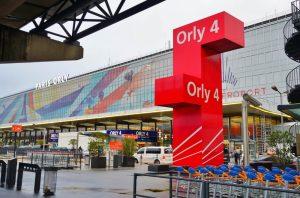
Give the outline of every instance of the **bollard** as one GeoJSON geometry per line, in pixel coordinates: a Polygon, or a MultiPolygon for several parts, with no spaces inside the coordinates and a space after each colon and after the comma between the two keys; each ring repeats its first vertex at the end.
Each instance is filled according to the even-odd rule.
{"type": "Polygon", "coordinates": [[[6,174],[6,168],[7,164],[2,160],[0,160],[1,169],[1,173],[0,186],[3,187],[4,187],[5,180],[6,174]]]}
{"type": "Polygon", "coordinates": [[[172,179],[172,175],[173,177],[172,172],[170,172],[169,175],[170,176],[169,183],[169,197],[173,197],[173,192],[172,179]]]}
{"type": "Polygon", "coordinates": [[[111,155],[111,151],[109,149],[108,154],[108,167],[110,168],[111,155]]]}
{"type": "Polygon", "coordinates": [[[38,169],[36,172],[35,182],[34,189],[34,193],[37,193],[35,194],[39,193],[41,180],[41,169],[38,169]]]}
{"type": "Polygon", "coordinates": [[[118,155],[114,155],[113,158],[113,168],[118,168],[119,164],[118,159],[119,161],[119,156],[118,155]]]}
{"type": "Polygon", "coordinates": [[[42,153],[41,160],[41,166],[43,169],[44,161],[44,153],[42,153]]]}
{"type": "Polygon", "coordinates": [[[17,191],[20,191],[22,187],[23,176],[24,166],[19,166],[17,180],[17,188],[16,186],[17,191]]]}
{"type": "Polygon", "coordinates": [[[17,163],[17,159],[15,158],[16,159],[8,160],[7,167],[6,183],[6,187],[9,189],[14,187],[15,186],[16,178],[17,163]]]}
{"type": "Polygon", "coordinates": [[[134,173],[134,177],[133,186],[133,198],[134,198],[138,197],[136,196],[137,190],[137,177],[136,173],[134,173]]]}
{"type": "Polygon", "coordinates": [[[67,156],[67,167],[65,168],[69,168],[70,159],[68,154],[67,156]]]}
{"type": "Polygon", "coordinates": [[[82,167],[82,154],[80,154],[80,162],[79,160],[80,166],[80,171],[82,167]]]}
{"type": "Polygon", "coordinates": [[[143,161],[142,156],[142,155],[140,155],[140,165],[142,165],[142,159],[143,161]]]}
{"type": "Polygon", "coordinates": [[[56,191],[57,175],[58,168],[56,167],[45,167],[44,170],[44,182],[43,191],[45,196],[49,196],[54,195],[56,191]]]}

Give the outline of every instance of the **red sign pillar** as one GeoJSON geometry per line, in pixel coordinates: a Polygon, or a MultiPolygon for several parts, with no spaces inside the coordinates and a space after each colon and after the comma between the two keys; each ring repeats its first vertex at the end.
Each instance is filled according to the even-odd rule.
{"type": "Polygon", "coordinates": [[[155,105],[162,106],[173,107],[173,165],[181,166],[184,165],[195,167],[201,165],[220,165],[223,161],[223,125],[222,102],[221,53],[243,47],[244,45],[244,23],[225,12],[223,12],[178,28],[173,31],[173,76],[155,80],[155,105]]]}

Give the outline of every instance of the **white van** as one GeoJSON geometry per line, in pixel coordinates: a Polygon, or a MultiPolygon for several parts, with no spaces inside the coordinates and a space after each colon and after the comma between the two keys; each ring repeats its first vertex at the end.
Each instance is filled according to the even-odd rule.
{"type": "Polygon", "coordinates": [[[141,147],[134,155],[137,164],[138,163],[157,164],[172,164],[173,159],[172,148],[168,147],[141,147]]]}

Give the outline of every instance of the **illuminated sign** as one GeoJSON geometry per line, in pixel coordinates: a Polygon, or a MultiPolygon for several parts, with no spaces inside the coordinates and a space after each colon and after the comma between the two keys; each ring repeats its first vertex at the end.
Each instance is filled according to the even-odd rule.
{"type": "Polygon", "coordinates": [[[69,74],[66,75],[58,76],[54,78],[47,81],[41,83],[37,83],[36,85],[36,89],[40,89],[48,87],[52,85],[56,85],[62,83],[67,82],[69,78],[69,74]]]}
{"type": "Polygon", "coordinates": [[[13,132],[17,133],[22,132],[22,127],[23,129],[22,125],[12,125],[12,132],[13,132]]]}
{"type": "Polygon", "coordinates": [[[49,142],[56,143],[57,143],[59,138],[59,134],[57,132],[53,132],[51,133],[50,134],[50,138],[49,142]]]}
{"type": "Polygon", "coordinates": [[[112,150],[122,150],[123,149],[123,145],[121,141],[110,141],[109,144],[109,148],[112,150]]]}
{"type": "Polygon", "coordinates": [[[133,138],[137,140],[139,142],[157,142],[157,133],[156,131],[152,131],[136,130],[108,130],[107,129],[106,134],[116,136],[121,136],[127,138],[133,138]]]}

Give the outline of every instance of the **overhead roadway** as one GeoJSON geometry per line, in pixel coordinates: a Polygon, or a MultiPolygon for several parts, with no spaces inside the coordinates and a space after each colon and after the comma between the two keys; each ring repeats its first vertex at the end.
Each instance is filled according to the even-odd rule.
{"type": "Polygon", "coordinates": [[[132,5],[133,1],[127,0],[0,0],[0,63],[15,62],[53,61],[64,60],[75,60],[83,58],[83,49],[79,44],[78,40],[145,10],[166,0],[135,0],[136,4],[132,5]],[[19,30],[30,23],[32,24],[32,29],[27,32],[19,30]],[[63,42],[51,39],[52,36],[63,39],[63,42]]]}

